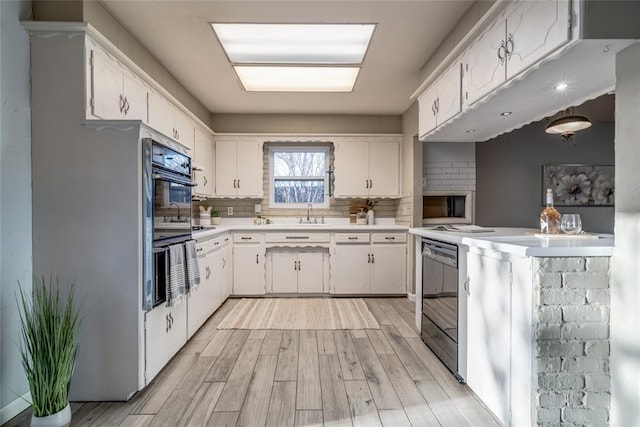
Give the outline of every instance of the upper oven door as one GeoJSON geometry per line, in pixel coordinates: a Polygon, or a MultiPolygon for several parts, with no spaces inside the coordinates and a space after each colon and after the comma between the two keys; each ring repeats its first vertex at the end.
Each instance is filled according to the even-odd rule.
{"type": "Polygon", "coordinates": [[[154,245],[171,242],[171,241],[182,238],[191,234],[191,199],[192,183],[186,180],[172,177],[168,174],[158,173],[154,172],[153,181],[154,185],[153,214],[153,235],[154,245]]]}

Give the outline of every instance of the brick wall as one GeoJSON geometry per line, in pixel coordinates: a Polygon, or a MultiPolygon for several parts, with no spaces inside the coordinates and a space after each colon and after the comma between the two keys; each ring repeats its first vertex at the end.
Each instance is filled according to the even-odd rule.
{"type": "Polygon", "coordinates": [[[534,288],[534,313],[536,362],[535,371],[537,376],[536,403],[537,424],[544,426],[595,426],[608,425],[611,391],[609,368],[610,345],[609,338],[609,257],[592,257],[588,258],[533,258],[534,288]]]}

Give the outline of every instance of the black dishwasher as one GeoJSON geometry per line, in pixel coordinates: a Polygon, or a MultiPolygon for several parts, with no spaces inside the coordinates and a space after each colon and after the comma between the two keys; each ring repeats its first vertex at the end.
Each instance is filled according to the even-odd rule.
{"type": "Polygon", "coordinates": [[[454,375],[460,382],[464,382],[458,368],[458,274],[458,246],[454,244],[431,239],[422,238],[422,308],[421,337],[424,342],[454,375]]]}

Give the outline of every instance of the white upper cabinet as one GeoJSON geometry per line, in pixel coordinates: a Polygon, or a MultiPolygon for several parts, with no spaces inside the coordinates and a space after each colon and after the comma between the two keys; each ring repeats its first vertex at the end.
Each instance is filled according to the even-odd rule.
{"type": "Polygon", "coordinates": [[[199,128],[195,128],[194,154],[193,161],[194,179],[197,185],[194,188],[194,194],[201,196],[210,197],[214,196],[214,181],[215,177],[214,170],[214,145],[211,137],[199,128]]]}
{"type": "Polygon", "coordinates": [[[461,111],[461,64],[457,62],[450,67],[418,98],[419,106],[419,134],[422,136],[444,123],[456,115],[461,111]]]}
{"type": "Polygon", "coordinates": [[[215,141],[215,197],[248,197],[263,198],[263,143],[259,140],[240,140],[225,139],[215,141]]]}
{"type": "Polygon", "coordinates": [[[508,80],[516,76],[570,40],[570,9],[568,0],[538,0],[536,1],[521,1],[517,3],[483,33],[463,56],[464,70],[463,86],[464,90],[464,105],[472,105],[508,80]]]}
{"type": "Polygon", "coordinates": [[[335,198],[362,197],[393,198],[400,196],[400,141],[383,141],[377,142],[346,141],[335,143],[335,198]]]}
{"type": "Polygon", "coordinates": [[[112,119],[123,119],[140,120],[147,123],[147,88],[143,82],[128,70],[115,61],[107,57],[105,53],[92,48],[91,53],[91,114],[96,117],[107,120],[112,119]]]}
{"type": "Polygon", "coordinates": [[[190,150],[194,149],[194,132],[195,126],[193,122],[189,119],[177,108],[163,97],[155,92],[149,92],[149,107],[148,111],[149,117],[149,125],[155,129],[178,142],[190,150]]]}

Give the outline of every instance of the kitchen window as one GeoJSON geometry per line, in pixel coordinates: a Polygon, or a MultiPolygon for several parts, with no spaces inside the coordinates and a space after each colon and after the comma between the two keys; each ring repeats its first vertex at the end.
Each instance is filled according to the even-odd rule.
{"type": "Polygon", "coordinates": [[[314,147],[271,147],[269,155],[270,171],[270,208],[306,208],[310,202],[314,208],[329,208],[329,203],[326,176],[329,164],[329,148],[325,146],[318,146],[314,147]]]}

